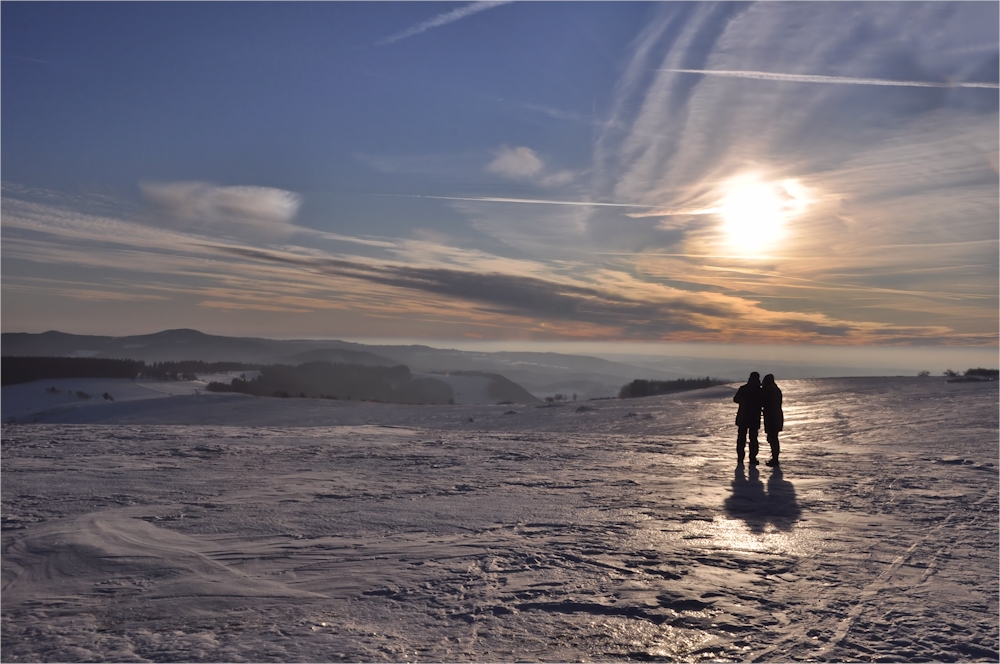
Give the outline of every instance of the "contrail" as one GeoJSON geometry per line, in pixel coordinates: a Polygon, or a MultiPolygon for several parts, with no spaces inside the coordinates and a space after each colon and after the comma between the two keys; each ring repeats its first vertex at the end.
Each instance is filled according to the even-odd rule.
{"type": "Polygon", "coordinates": [[[628,213],[625,215],[634,218],[657,217],[663,216],[700,215],[718,214],[724,209],[720,207],[710,207],[708,208],[676,209],[656,209],[645,212],[638,212],[628,213]]]}
{"type": "Polygon", "coordinates": [[[719,212],[721,208],[677,209],[673,210],[664,209],[660,206],[640,204],[583,201],[575,201],[497,197],[466,197],[423,195],[391,194],[373,194],[373,195],[459,201],[528,204],[555,205],[593,207],[642,208],[650,210],[650,212],[627,213],[627,216],[636,218],[647,217],[713,214],[719,212]]]}
{"type": "Polygon", "coordinates": [[[454,22],[471,15],[501,5],[506,4],[513,0],[487,0],[480,2],[474,2],[470,4],[439,15],[396,34],[376,42],[376,45],[387,45],[395,42],[421,33],[434,28],[454,22]]]}
{"type": "Polygon", "coordinates": [[[1000,89],[1000,84],[983,82],[951,82],[907,81],[873,78],[865,78],[819,75],[789,74],[759,71],[735,70],[664,69],[659,71],[676,73],[699,74],[703,75],[762,80],[811,83],[826,83],[860,85],[904,87],[941,88],[973,88],[1000,89]]]}
{"type": "MultiPolygon", "coordinates": [[[[383,194],[389,196],[408,197],[441,200],[446,200],[476,202],[485,202],[527,204],[582,206],[588,207],[592,206],[607,207],[656,209],[661,206],[639,204],[557,200],[498,197],[467,197],[420,195],[390,194],[383,194]]],[[[677,211],[672,214],[689,214],[689,211],[677,211]]],[[[663,217],[671,213],[663,212],[663,217]]]]}
{"type": "Polygon", "coordinates": [[[421,198],[478,202],[488,202],[509,203],[532,204],[558,205],[579,206],[623,207],[630,208],[654,208],[658,206],[620,203],[607,203],[583,201],[567,201],[540,199],[529,199],[497,197],[460,197],[438,196],[415,196],[421,198]]]}

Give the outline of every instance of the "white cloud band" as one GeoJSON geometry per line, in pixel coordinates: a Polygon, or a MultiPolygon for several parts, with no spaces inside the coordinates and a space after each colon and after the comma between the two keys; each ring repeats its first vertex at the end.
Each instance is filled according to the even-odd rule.
{"type": "Polygon", "coordinates": [[[760,71],[732,70],[672,69],[660,69],[664,72],[694,74],[734,78],[790,82],[838,84],[905,87],[942,88],[973,88],[1000,89],[1000,84],[985,82],[950,82],[908,81],[873,78],[863,78],[821,75],[790,74],[760,71]]]}

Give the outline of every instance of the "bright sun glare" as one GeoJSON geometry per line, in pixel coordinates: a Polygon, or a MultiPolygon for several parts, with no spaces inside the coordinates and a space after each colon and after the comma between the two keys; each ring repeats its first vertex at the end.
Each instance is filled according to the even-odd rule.
{"type": "Polygon", "coordinates": [[[784,238],[786,222],[801,212],[806,202],[801,185],[796,180],[785,180],[778,182],[765,182],[742,179],[731,182],[719,210],[723,222],[722,229],[730,246],[741,254],[752,254],[772,248],[784,238]]]}

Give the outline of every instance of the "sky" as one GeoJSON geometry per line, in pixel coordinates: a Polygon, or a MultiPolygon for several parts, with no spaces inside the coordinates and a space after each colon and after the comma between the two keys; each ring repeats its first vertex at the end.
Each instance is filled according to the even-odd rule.
{"type": "Polygon", "coordinates": [[[396,339],[545,348],[568,344],[621,344],[623,348],[707,344],[711,347],[967,348],[998,356],[998,188],[1000,4],[989,2],[536,3],[532,2],[420,3],[4,3],[0,4],[2,37],[2,330],[124,335],[187,327],[217,334],[279,338],[396,339]]]}

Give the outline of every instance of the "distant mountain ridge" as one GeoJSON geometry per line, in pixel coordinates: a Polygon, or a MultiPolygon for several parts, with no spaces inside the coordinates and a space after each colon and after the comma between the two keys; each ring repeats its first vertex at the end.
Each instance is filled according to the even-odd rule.
{"type": "Polygon", "coordinates": [[[0,352],[4,355],[67,356],[130,359],[157,362],[186,360],[252,362],[267,364],[299,364],[315,361],[373,366],[407,365],[414,373],[436,373],[470,371],[502,375],[537,396],[544,397],[556,392],[577,393],[581,399],[616,396],[622,384],[638,378],[669,380],[688,375],[585,356],[539,352],[478,352],[436,348],[420,345],[369,345],[337,340],[276,340],[260,338],[209,335],[192,329],[175,329],[150,334],[117,337],[82,335],[51,331],[38,334],[24,333],[3,333],[0,339],[0,352]]]}
{"type": "Polygon", "coordinates": [[[320,361],[335,364],[349,364],[369,366],[393,366],[401,363],[396,361],[370,352],[336,348],[324,348],[302,352],[284,358],[288,363],[297,364],[320,361]]]}
{"type": "Polygon", "coordinates": [[[20,333],[3,333],[0,339],[0,353],[7,355],[112,357],[122,359],[137,359],[149,362],[174,361],[193,359],[214,362],[223,361],[266,362],[282,359],[288,355],[321,349],[331,342],[303,341],[279,341],[261,338],[216,336],[189,329],[175,329],[150,334],[118,337],[106,336],[76,335],[51,330],[40,334],[20,333]]]}

